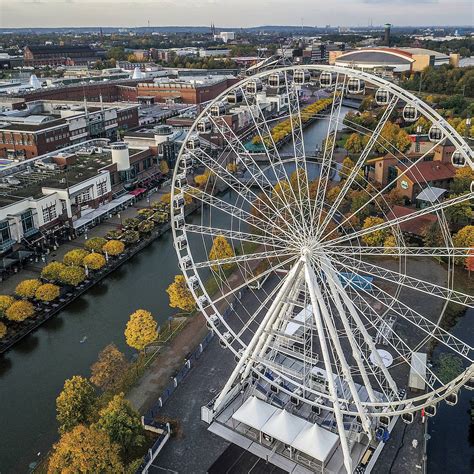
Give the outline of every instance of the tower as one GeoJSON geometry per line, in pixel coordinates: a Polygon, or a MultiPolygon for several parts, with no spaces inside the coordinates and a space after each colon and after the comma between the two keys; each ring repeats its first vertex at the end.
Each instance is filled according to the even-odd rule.
{"type": "Polygon", "coordinates": [[[388,23],[384,25],[384,45],[389,47],[390,45],[390,38],[391,24],[388,23]]]}

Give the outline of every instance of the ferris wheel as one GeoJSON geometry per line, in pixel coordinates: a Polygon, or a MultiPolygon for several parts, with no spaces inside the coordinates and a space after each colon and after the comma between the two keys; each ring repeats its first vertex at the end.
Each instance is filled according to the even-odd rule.
{"type": "MultiPolygon", "coordinates": [[[[323,409],[331,411],[340,433],[344,433],[344,419],[355,416],[367,434],[387,425],[397,415],[410,424],[418,410],[433,417],[440,401],[455,405],[461,387],[474,389],[473,348],[445,328],[442,317],[451,303],[474,309],[474,295],[456,289],[454,264],[467,257],[471,249],[455,244],[449,224],[452,209],[473,202],[473,185],[450,195],[432,184],[457,168],[474,167],[474,154],[463,138],[438,113],[415,96],[388,81],[358,70],[323,65],[283,67],[248,77],[221,94],[200,113],[187,136],[176,163],[172,188],[172,214],[173,236],[181,270],[207,324],[219,336],[221,345],[234,353],[238,365],[214,405],[216,410],[230,387],[249,377],[266,382],[274,392],[287,392],[296,402],[308,404],[313,412],[323,409]],[[463,368],[448,381],[428,361],[436,351],[448,353],[460,360],[463,368]],[[366,121],[347,109],[363,99],[366,106],[366,121]],[[350,139],[358,143],[347,161],[341,141],[350,139]],[[199,204],[200,214],[186,214],[186,202],[191,198],[199,204]],[[416,237],[417,226],[431,229],[432,239],[416,237]],[[408,143],[402,129],[408,125],[419,146],[408,143]],[[425,196],[421,207],[414,205],[421,191],[425,196]]],[[[347,455],[347,440],[341,445],[347,455]]]]}

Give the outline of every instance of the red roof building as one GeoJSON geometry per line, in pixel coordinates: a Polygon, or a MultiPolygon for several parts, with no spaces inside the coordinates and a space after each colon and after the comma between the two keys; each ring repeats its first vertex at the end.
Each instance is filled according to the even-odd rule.
{"type": "MultiPolygon", "coordinates": [[[[399,225],[401,231],[405,233],[411,234],[417,236],[423,236],[425,229],[438,221],[437,216],[432,214],[427,214],[405,221],[399,225]]],[[[390,220],[406,216],[416,212],[416,210],[407,207],[395,205],[387,215],[387,220],[391,221],[390,220]]]]}

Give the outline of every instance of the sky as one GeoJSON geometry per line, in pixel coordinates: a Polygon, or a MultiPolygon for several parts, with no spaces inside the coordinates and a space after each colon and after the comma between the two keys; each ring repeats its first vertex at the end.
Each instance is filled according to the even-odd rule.
{"type": "Polygon", "coordinates": [[[207,26],[212,22],[218,27],[246,27],[264,25],[290,25],[321,26],[328,24],[335,26],[367,26],[370,22],[374,25],[380,25],[388,22],[398,26],[437,25],[474,25],[474,0],[468,0],[0,0],[0,28],[27,27],[133,26],[147,26],[148,22],[152,26],[207,26]]]}

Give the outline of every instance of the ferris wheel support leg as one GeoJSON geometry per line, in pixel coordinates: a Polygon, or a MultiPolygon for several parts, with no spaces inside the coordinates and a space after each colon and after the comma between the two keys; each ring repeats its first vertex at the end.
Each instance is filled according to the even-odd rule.
{"type": "Polygon", "coordinates": [[[317,283],[314,272],[309,263],[305,261],[305,272],[314,316],[317,328],[317,332],[320,343],[324,363],[327,376],[328,384],[333,404],[334,413],[336,420],[339,435],[344,458],[344,463],[347,473],[352,474],[352,460],[344,425],[343,418],[339,404],[337,392],[334,382],[330,356],[324,331],[324,327],[319,310],[319,305],[315,290],[317,283]]]}
{"type": "Polygon", "coordinates": [[[273,324],[275,317],[279,314],[278,309],[280,304],[292,287],[292,283],[299,272],[302,264],[300,259],[291,269],[286,276],[286,280],[277,294],[272,304],[269,309],[245,350],[240,360],[214,403],[213,410],[215,412],[217,411],[236,380],[240,375],[245,364],[247,363],[243,377],[247,376],[251,368],[252,363],[251,359],[251,355],[255,350],[260,341],[262,335],[265,330],[273,324]]]}

